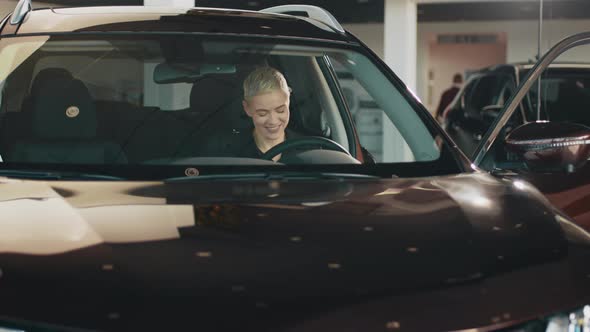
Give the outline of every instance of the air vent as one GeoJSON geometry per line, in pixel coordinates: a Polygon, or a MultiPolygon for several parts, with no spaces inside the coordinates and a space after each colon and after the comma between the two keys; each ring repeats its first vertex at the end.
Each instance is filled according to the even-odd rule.
{"type": "Polygon", "coordinates": [[[442,35],[437,35],[437,42],[440,44],[494,44],[498,42],[498,35],[494,34],[446,34],[442,35]]]}

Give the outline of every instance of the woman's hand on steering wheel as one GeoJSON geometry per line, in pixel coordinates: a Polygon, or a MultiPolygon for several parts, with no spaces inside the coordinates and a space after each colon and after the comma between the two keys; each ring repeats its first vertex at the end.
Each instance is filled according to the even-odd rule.
{"type": "Polygon", "coordinates": [[[350,156],[352,155],[341,145],[334,141],[324,137],[316,136],[306,136],[286,140],[270,149],[262,155],[261,159],[267,160],[271,160],[278,155],[286,151],[287,151],[303,147],[310,147],[315,148],[319,147],[344,153],[350,156]]]}

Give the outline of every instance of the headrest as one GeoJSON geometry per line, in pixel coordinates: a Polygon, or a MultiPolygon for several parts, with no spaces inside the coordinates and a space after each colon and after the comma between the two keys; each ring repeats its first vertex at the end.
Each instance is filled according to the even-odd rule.
{"type": "Polygon", "coordinates": [[[235,84],[229,80],[215,77],[207,77],[195,82],[192,87],[190,95],[190,107],[193,111],[210,113],[217,110],[222,107],[227,105],[236,100],[241,100],[241,96],[235,84]]]}
{"type": "Polygon", "coordinates": [[[53,81],[60,78],[67,79],[74,79],[71,73],[65,69],[61,68],[47,68],[42,70],[36,75],[31,88],[31,94],[33,95],[39,92],[41,88],[52,84],[52,80],[53,81]]]}
{"type": "Polygon", "coordinates": [[[33,133],[38,138],[66,139],[92,138],[96,136],[97,127],[95,106],[87,87],[80,81],[67,76],[62,71],[46,71],[43,77],[36,79],[36,85],[32,91],[33,107],[33,133]]]}

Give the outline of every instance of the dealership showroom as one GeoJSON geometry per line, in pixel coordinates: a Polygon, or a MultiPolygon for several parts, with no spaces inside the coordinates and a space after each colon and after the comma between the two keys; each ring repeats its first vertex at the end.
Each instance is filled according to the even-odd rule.
{"type": "Polygon", "coordinates": [[[590,9],[590,0],[195,0],[0,0],[0,332],[33,331],[437,331],[590,332],[590,9]]]}

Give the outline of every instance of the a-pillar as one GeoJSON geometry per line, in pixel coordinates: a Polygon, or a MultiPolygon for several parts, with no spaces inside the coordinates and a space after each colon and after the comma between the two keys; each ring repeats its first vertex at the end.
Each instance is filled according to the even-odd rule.
{"type": "MultiPolygon", "coordinates": [[[[168,84],[156,84],[153,80],[153,73],[157,63],[145,63],[144,68],[144,106],[148,106],[159,107],[163,109],[171,110],[187,108],[190,103],[188,97],[190,94],[191,85],[186,83],[168,84]]],[[[190,8],[195,6],[195,0],[144,0],[144,6],[178,7],[183,8],[190,8]]]]}
{"type": "MultiPolygon", "coordinates": [[[[417,32],[417,5],[416,0],[384,0],[384,59],[387,64],[403,81],[412,92],[416,91],[416,80],[417,32]]],[[[407,160],[411,154],[399,133],[387,118],[383,118],[383,161],[394,161],[407,160]]]]}

